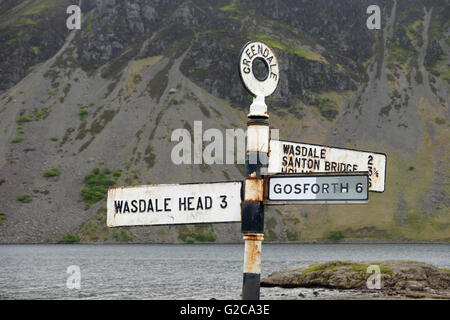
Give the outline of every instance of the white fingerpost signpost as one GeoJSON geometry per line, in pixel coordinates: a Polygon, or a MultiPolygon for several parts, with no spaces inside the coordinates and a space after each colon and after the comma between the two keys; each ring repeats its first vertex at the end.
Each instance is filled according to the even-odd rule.
{"type": "Polygon", "coordinates": [[[260,296],[261,250],[264,233],[264,205],[344,203],[367,203],[369,199],[369,191],[383,192],[385,188],[386,170],[386,155],[379,153],[285,141],[270,140],[269,127],[269,118],[264,98],[274,93],[279,81],[279,65],[273,50],[262,41],[250,41],[242,48],[239,58],[239,74],[244,86],[253,97],[253,102],[250,106],[247,125],[246,166],[246,179],[242,181],[150,185],[122,187],[112,187],[108,190],[107,205],[107,227],[241,222],[241,231],[245,242],[242,296],[243,300],[258,300],[260,296]],[[258,63],[266,70],[261,74],[256,71],[258,63]]]}

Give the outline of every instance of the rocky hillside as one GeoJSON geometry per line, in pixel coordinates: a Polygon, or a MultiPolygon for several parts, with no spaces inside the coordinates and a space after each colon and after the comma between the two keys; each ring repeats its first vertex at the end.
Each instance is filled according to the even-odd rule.
{"type": "Polygon", "coordinates": [[[194,121],[202,121],[203,130],[246,128],[246,115],[252,99],[239,81],[237,62],[240,49],[249,40],[263,40],[275,50],[280,64],[280,83],[275,93],[267,99],[272,128],[279,128],[281,139],[384,152],[388,156],[386,192],[380,194],[372,193],[368,205],[315,205],[266,207],[265,239],[269,241],[304,241],[349,238],[356,239],[450,241],[449,153],[450,142],[448,98],[450,77],[449,58],[449,0],[352,1],[307,0],[251,1],[160,0],[117,1],[113,0],[80,1],[82,12],[82,30],[66,30],[67,6],[78,1],[54,0],[0,0],[0,241],[5,243],[75,241],[182,242],[188,240],[241,241],[240,224],[107,229],[105,219],[105,192],[110,185],[128,185],[228,180],[243,178],[243,165],[174,165],[170,160],[172,131],[180,127],[193,131],[194,121]],[[366,8],[375,3],[382,9],[382,30],[368,30],[366,8]]]}

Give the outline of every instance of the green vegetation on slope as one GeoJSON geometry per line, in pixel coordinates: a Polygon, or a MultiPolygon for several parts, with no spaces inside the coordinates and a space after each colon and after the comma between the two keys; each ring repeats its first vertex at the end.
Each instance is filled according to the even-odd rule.
{"type": "Polygon", "coordinates": [[[16,197],[16,200],[22,203],[28,203],[32,202],[32,198],[31,196],[27,194],[22,194],[24,195],[20,195],[16,197]]]}
{"type": "Polygon", "coordinates": [[[105,198],[108,188],[116,183],[116,181],[110,178],[111,174],[100,173],[100,168],[94,168],[92,174],[86,175],[84,181],[87,187],[82,189],[81,194],[85,203],[87,207],[105,198]]]}
{"type": "Polygon", "coordinates": [[[314,61],[326,64],[328,64],[327,60],[319,54],[305,49],[297,45],[293,44],[287,44],[276,38],[266,34],[258,33],[253,35],[252,34],[252,38],[260,40],[264,42],[271,47],[274,48],[294,54],[298,56],[307,60],[314,61]]]}
{"type": "Polygon", "coordinates": [[[63,236],[58,240],[58,243],[62,243],[67,244],[79,242],[80,240],[78,236],[73,234],[67,234],[63,236]]]}
{"type": "Polygon", "coordinates": [[[61,174],[61,170],[58,168],[55,168],[48,170],[44,172],[43,176],[47,178],[52,177],[59,176],[61,174]]]}
{"type": "Polygon", "coordinates": [[[189,226],[183,225],[178,227],[178,238],[182,241],[188,243],[194,243],[195,241],[202,242],[216,242],[216,237],[212,229],[212,225],[196,225],[191,229],[189,226]],[[210,228],[210,230],[206,229],[210,228]]]}
{"type": "Polygon", "coordinates": [[[18,136],[14,137],[11,141],[13,143],[19,143],[25,140],[26,139],[22,136],[18,136]]]}

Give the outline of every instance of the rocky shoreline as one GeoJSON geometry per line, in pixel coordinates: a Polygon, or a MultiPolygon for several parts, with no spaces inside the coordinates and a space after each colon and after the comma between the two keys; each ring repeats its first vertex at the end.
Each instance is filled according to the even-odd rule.
{"type": "MultiPolygon", "coordinates": [[[[450,269],[440,269],[432,265],[421,262],[404,260],[395,260],[364,262],[357,262],[336,260],[320,264],[312,264],[304,266],[287,268],[274,272],[261,280],[261,287],[300,288],[312,290],[313,298],[319,298],[321,291],[327,292],[331,290],[339,292],[336,299],[450,299],[450,269]]],[[[308,298],[300,291],[296,295],[298,299],[308,298]]],[[[292,298],[292,292],[288,295],[292,298]]]]}

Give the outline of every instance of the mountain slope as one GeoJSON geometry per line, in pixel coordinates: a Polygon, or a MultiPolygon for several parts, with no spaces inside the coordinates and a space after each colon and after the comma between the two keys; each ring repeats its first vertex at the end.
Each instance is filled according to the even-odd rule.
{"type": "Polygon", "coordinates": [[[83,21],[81,30],[68,32],[65,26],[65,9],[71,2],[62,0],[1,2],[0,90],[5,90],[0,98],[0,210],[5,216],[0,226],[0,242],[53,242],[73,233],[85,241],[182,241],[212,231],[218,241],[241,241],[240,224],[106,229],[104,191],[109,184],[124,185],[229,180],[243,178],[243,165],[175,165],[169,160],[175,143],[170,140],[174,129],[185,128],[192,132],[195,121],[202,121],[203,130],[246,128],[246,114],[252,99],[240,83],[237,67],[238,50],[249,40],[261,39],[275,49],[281,68],[280,83],[274,95],[268,98],[271,127],[280,129],[281,139],[384,152],[388,155],[386,192],[372,195],[368,205],[319,205],[266,207],[266,240],[310,240],[327,238],[330,231],[341,231],[350,238],[448,241],[450,232],[449,165],[448,56],[449,46],[448,1],[375,1],[382,9],[382,30],[368,30],[365,25],[369,1],[266,1],[262,4],[252,1],[135,1],[131,2],[101,1],[82,3],[83,21]]]}

